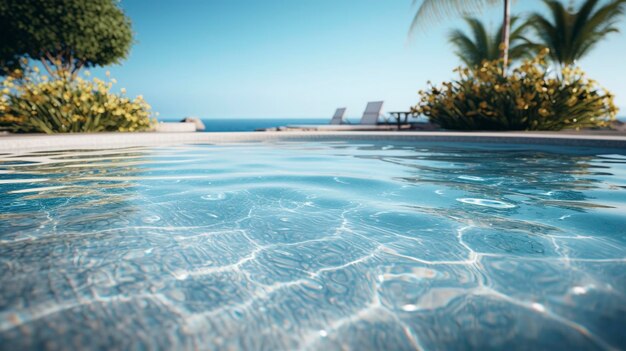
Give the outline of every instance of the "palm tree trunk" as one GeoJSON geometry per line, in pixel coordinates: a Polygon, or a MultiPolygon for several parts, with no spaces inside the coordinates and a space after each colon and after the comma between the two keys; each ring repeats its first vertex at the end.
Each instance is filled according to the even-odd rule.
{"type": "Polygon", "coordinates": [[[510,35],[510,30],[511,14],[510,16],[511,8],[511,0],[504,0],[504,21],[502,37],[502,55],[503,63],[503,75],[506,75],[506,71],[508,66],[509,57],[510,35]]]}

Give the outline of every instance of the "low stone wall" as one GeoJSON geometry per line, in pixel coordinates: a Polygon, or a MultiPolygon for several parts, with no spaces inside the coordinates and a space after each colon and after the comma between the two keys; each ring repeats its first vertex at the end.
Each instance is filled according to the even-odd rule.
{"type": "Polygon", "coordinates": [[[187,132],[196,132],[197,128],[195,122],[179,122],[175,123],[171,122],[161,122],[156,125],[156,132],[168,133],[187,132]]]}

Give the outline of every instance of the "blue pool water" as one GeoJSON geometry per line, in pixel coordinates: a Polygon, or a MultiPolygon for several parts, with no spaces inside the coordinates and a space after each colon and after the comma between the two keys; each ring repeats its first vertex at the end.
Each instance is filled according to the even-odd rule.
{"type": "Polygon", "coordinates": [[[355,142],[310,142],[304,141],[103,150],[55,151],[0,155],[0,350],[63,349],[289,350],[294,349],[408,350],[519,349],[626,349],[626,150],[439,143],[355,142]]]}

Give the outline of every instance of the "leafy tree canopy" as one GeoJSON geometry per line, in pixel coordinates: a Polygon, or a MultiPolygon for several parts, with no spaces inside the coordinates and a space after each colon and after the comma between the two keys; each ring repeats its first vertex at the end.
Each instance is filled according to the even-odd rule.
{"type": "Polygon", "coordinates": [[[127,56],[133,40],[130,20],[118,6],[118,1],[111,0],[0,0],[0,63],[2,67],[17,67],[20,58],[31,58],[40,61],[51,74],[74,76],[82,67],[103,66],[119,62],[127,56]]]}

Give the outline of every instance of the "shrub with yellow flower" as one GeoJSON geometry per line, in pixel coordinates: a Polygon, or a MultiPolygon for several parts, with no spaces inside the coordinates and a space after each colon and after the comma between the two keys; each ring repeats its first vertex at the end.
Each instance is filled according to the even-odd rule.
{"type": "Polygon", "coordinates": [[[427,116],[431,121],[447,129],[466,130],[553,130],[604,127],[615,118],[618,111],[613,102],[613,95],[597,85],[595,81],[588,79],[579,67],[565,67],[559,76],[550,74],[545,58],[549,52],[545,49],[533,59],[525,61],[508,75],[503,76],[501,61],[486,61],[480,66],[473,68],[459,68],[455,70],[459,75],[459,79],[451,82],[444,82],[441,87],[429,85],[429,90],[420,92],[420,102],[413,108],[414,112],[427,116]]]}
{"type": "Polygon", "coordinates": [[[151,118],[150,107],[141,96],[131,100],[124,95],[111,92],[113,81],[103,81],[99,79],[87,80],[79,77],[73,80],[61,78],[50,79],[46,76],[38,73],[33,67],[26,72],[15,72],[7,76],[2,83],[3,87],[0,97],[0,128],[19,133],[43,132],[48,134],[73,132],[142,131],[153,127],[154,122],[151,118]]]}

